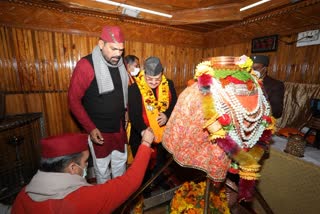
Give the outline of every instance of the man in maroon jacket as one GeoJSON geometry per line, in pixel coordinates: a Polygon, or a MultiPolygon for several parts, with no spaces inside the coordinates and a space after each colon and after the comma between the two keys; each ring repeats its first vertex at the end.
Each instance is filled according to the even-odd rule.
{"type": "Polygon", "coordinates": [[[98,44],[93,50],[92,53],[82,58],[77,64],[72,75],[68,95],[69,106],[71,111],[82,126],[90,135],[89,144],[94,166],[97,183],[103,183],[107,180],[121,175],[125,172],[127,156],[126,148],[127,138],[125,130],[125,112],[127,107],[128,93],[128,75],[122,59],[122,54],[124,50],[124,37],[119,27],[115,26],[105,26],[102,31],[98,44]]]}
{"type": "Polygon", "coordinates": [[[110,213],[123,203],[132,194],[136,191],[141,184],[150,157],[151,151],[150,147],[154,137],[153,131],[148,127],[144,133],[136,158],[131,166],[124,175],[110,180],[103,184],[93,185],[87,183],[85,179],[87,162],[89,155],[87,140],[87,135],[83,134],[66,134],[59,136],[51,137],[41,140],[41,157],[40,168],[29,184],[19,193],[12,207],[12,214],[33,213],[66,213],[70,214],[89,213],[110,213]]]}

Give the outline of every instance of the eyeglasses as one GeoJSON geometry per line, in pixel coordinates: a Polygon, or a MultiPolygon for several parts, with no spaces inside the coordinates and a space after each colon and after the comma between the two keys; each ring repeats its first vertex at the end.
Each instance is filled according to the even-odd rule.
{"type": "Polygon", "coordinates": [[[147,82],[154,82],[152,81],[157,82],[161,82],[162,78],[162,75],[161,75],[158,77],[154,77],[146,75],[145,77],[147,82]]]}
{"type": "Polygon", "coordinates": [[[261,71],[267,67],[263,66],[257,65],[259,66],[252,66],[253,71],[254,70],[261,71]]]}

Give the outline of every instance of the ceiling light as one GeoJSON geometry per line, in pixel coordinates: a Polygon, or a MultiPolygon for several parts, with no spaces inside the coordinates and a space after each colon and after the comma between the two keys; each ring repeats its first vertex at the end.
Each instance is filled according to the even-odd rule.
{"type": "Polygon", "coordinates": [[[240,8],[240,11],[243,11],[251,8],[259,5],[267,2],[271,0],[262,0],[257,2],[244,7],[240,8]]]}
{"type": "Polygon", "coordinates": [[[142,8],[129,5],[125,4],[112,1],[106,0],[97,0],[95,1],[99,2],[112,5],[117,6],[118,6],[129,9],[134,10],[138,10],[142,12],[148,13],[156,15],[163,16],[168,18],[172,18],[172,15],[168,14],[155,11],[142,8]]]}
{"type": "Polygon", "coordinates": [[[122,13],[123,14],[128,16],[137,18],[139,15],[140,11],[138,10],[134,10],[126,8],[123,8],[122,13]]]}

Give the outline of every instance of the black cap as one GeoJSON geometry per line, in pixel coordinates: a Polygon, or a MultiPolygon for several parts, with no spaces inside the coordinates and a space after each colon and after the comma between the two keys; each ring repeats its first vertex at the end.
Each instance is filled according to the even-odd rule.
{"type": "Polygon", "coordinates": [[[146,59],[144,66],[145,74],[152,76],[156,76],[162,72],[163,70],[162,64],[161,63],[159,59],[160,58],[154,57],[150,57],[146,59]]]}
{"type": "Polygon", "coordinates": [[[251,58],[253,61],[253,63],[259,63],[265,65],[263,66],[268,66],[269,64],[269,57],[264,55],[252,55],[251,58]]]}

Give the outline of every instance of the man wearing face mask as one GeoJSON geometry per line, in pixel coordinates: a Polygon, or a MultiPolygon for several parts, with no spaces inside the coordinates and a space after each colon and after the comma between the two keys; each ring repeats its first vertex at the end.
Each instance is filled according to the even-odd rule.
{"type": "Polygon", "coordinates": [[[129,85],[131,85],[135,82],[134,78],[139,74],[140,70],[139,58],[137,56],[133,55],[128,55],[124,58],[124,62],[126,66],[126,67],[129,77],[129,85]]]}
{"type": "Polygon", "coordinates": [[[87,213],[111,213],[134,193],[141,184],[150,157],[151,151],[150,147],[154,137],[153,131],[148,127],[144,132],[139,150],[134,162],[125,174],[102,184],[94,185],[87,183],[85,179],[87,163],[89,156],[87,134],[64,134],[59,136],[49,137],[41,140],[41,157],[39,170],[34,176],[28,185],[26,185],[18,195],[12,207],[11,213],[15,214],[30,213],[66,213],[70,214],[87,213]]]}
{"type": "Polygon", "coordinates": [[[122,54],[124,50],[124,37],[119,26],[104,26],[98,44],[93,50],[92,53],[82,58],[77,64],[72,75],[68,93],[69,107],[75,117],[82,126],[89,134],[89,145],[93,162],[97,183],[103,183],[107,180],[121,175],[125,172],[127,155],[126,148],[127,139],[125,129],[125,113],[127,105],[128,94],[128,76],[122,58],[122,54]]]}
{"type": "MultiPolygon", "coordinates": [[[[137,56],[133,55],[128,55],[124,57],[124,62],[128,73],[129,81],[129,86],[135,83],[135,79],[138,75],[140,71],[140,68],[139,59],[137,56]]],[[[125,117],[126,115],[126,129],[128,140],[130,140],[131,124],[130,120],[129,119],[128,112],[127,110],[125,117]]],[[[127,163],[129,165],[131,164],[133,160],[133,156],[132,151],[130,143],[127,147],[128,158],[127,163]]]]}
{"type": "Polygon", "coordinates": [[[269,62],[269,57],[264,55],[254,55],[250,57],[253,59],[253,64],[252,68],[257,76],[263,80],[263,86],[267,96],[268,101],[269,101],[271,106],[272,114],[275,118],[279,118],[282,116],[283,108],[284,94],[285,90],[284,83],[278,80],[274,79],[267,75],[269,62]]]}

